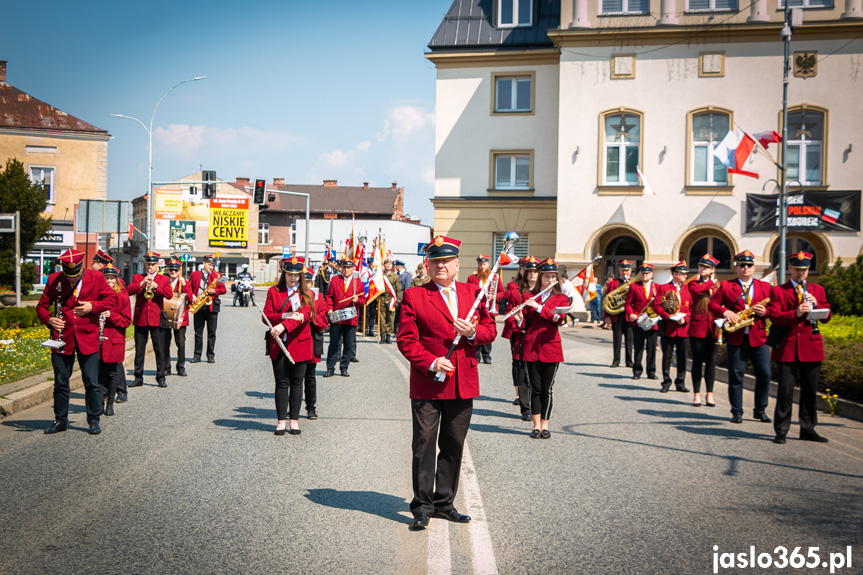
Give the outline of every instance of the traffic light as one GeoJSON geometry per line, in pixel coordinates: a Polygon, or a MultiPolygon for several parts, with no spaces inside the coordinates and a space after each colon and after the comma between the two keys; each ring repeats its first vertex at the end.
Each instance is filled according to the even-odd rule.
{"type": "Polygon", "coordinates": [[[209,199],[216,196],[216,184],[215,186],[216,175],[215,171],[204,170],[206,171],[202,171],[202,178],[205,183],[204,183],[202,191],[202,197],[205,199],[209,199]]]}
{"type": "Polygon", "coordinates": [[[253,200],[255,204],[263,205],[266,204],[266,180],[262,179],[256,179],[255,182],[253,200]]]}

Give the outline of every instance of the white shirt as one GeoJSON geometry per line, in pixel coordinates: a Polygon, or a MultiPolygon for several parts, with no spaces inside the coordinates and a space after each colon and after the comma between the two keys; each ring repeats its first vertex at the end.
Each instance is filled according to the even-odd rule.
{"type": "MultiPolygon", "coordinates": [[[[458,309],[458,299],[456,287],[456,283],[454,280],[449,287],[452,295],[452,300],[457,311],[458,309]]],[[[444,302],[447,307],[450,305],[445,294],[444,296],[443,290],[446,289],[445,286],[442,286],[436,282],[434,282],[439,291],[440,295],[444,302]]]]}

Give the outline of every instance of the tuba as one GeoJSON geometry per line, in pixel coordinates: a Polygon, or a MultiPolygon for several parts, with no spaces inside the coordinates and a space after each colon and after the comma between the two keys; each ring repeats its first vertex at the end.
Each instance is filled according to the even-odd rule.
{"type": "Polygon", "coordinates": [[[627,280],[617,288],[606,295],[603,301],[603,308],[605,312],[611,315],[618,315],[624,311],[626,295],[632,283],[639,281],[641,277],[641,272],[635,276],[627,280]]]}
{"type": "MultiPolygon", "coordinates": [[[[723,325],[723,329],[730,333],[736,332],[740,329],[753,325],[755,319],[753,306],[742,311],[738,314],[739,322],[732,324],[727,320],[723,325]]],[[[754,305],[766,305],[771,299],[768,297],[754,305]]]]}
{"type": "MultiPolygon", "coordinates": [[[[208,294],[209,290],[214,288],[220,277],[214,277],[203,291],[202,296],[189,307],[188,311],[193,314],[198,312],[203,307],[208,306],[213,302],[214,296],[208,294]]],[[[212,275],[216,276],[217,274],[213,273],[212,275]]]]}

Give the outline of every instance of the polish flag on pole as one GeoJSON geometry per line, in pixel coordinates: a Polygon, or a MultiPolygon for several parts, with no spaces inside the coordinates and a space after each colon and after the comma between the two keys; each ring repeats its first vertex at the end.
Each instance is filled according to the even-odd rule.
{"type": "Polygon", "coordinates": [[[749,161],[753,150],[756,146],[756,141],[742,130],[738,127],[735,131],[730,131],[714,151],[714,156],[724,165],[728,168],[728,172],[747,176],[755,178],[759,178],[758,174],[754,172],[743,170],[744,165],[749,161]]]}
{"type": "Polygon", "coordinates": [[[656,195],[654,190],[647,181],[640,168],[637,164],[636,171],[642,183],[644,194],[649,195],[656,195]]]}

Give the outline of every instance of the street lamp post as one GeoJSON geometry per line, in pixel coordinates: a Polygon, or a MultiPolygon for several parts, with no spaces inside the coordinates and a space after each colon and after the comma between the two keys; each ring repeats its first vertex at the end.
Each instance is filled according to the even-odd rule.
{"type": "Polygon", "coordinates": [[[149,127],[143,123],[140,119],[134,117],[118,114],[111,114],[111,116],[134,120],[141,124],[148,134],[148,200],[147,239],[148,251],[152,251],[154,247],[153,227],[152,224],[154,209],[154,197],[152,186],[152,132],[154,119],[159,106],[171,91],[183,84],[206,79],[208,76],[199,76],[179,82],[166,91],[157,103],[154,109],[149,123],[149,127]]]}

